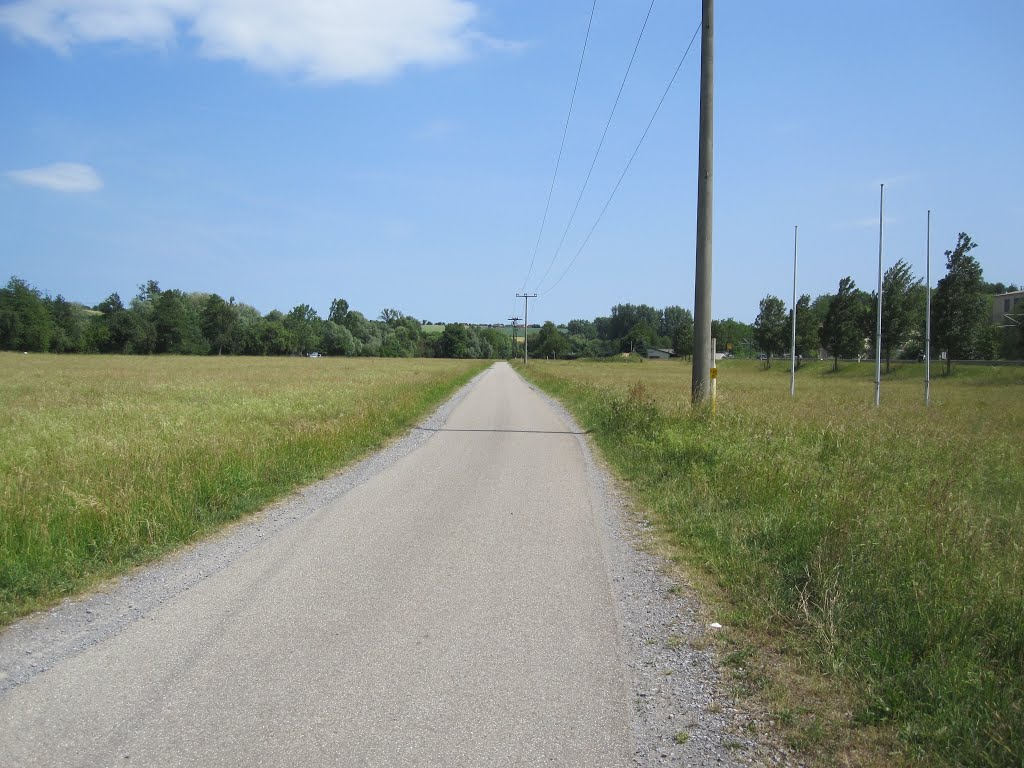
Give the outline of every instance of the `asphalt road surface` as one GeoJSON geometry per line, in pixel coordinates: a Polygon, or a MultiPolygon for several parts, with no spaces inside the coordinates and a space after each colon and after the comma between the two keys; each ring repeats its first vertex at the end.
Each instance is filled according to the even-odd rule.
{"type": "Polygon", "coordinates": [[[275,532],[222,568],[131,619],[102,640],[83,647],[0,694],[0,765],[26,765],[622,766],[631,760],[630,691],[617,604],[608,564],[608,545],[577,433],[504,363],[485,373],[437,430],[412,451],[312,513],[275,532]]]}

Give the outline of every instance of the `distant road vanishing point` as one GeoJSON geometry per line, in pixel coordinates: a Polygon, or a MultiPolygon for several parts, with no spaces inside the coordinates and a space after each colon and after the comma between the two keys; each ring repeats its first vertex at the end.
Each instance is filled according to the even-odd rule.
{"type": "MultiPolygon", "coordinates": [[[[7,766],[58,765],[233,766],[621,766],[631,761],[630,691],[608,558],[607,534],[579,435],[505,363],[489,368],[423,444],[317,509],[267,535],[211,573],[144,610],[133,611],[129,595],[118,630],[85,642],[0,693],[0,764],[7,766]]],[[[16,631],[31,634],[33,618],[16,631]]],[[[230,551],[231,531],[222,544],[230,551]]]]}

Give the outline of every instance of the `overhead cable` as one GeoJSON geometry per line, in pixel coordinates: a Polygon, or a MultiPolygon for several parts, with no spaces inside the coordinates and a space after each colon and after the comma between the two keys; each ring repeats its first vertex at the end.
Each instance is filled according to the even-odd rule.
{"type": "Polygon", "coordinates": [[[569,271],[585,248],[609,206],[645,139],[667,96],[703,25],[699,24],[691,40],[673,74],[637,145],[595,221],[577,252],[556,281],[546,290],[542,292],[538,291],[541,296],[547,295],[557,286],[569,271]]]}
{"type": "Polygon", "coordinates": [[[587,30],[574,85],[556,163],[549,190],[540,228],[528,271],[521,290],[525,291],[527,283],[530,277],[537,253],[539,249],[545,226],[564,148],[569,124],[574,104],[593,20],[597,0],[593,0],[587,30]]]}
{"type": "Polygon", "coordinates": [[[645,31],[656,0],[652,0],[638,37],[610,113],[605,125],[603,132],[571,214],[560,240],[542,277],[537,283],[538,287],[543,284],[556,260],[564,244],[577,213],[608,132],[645,31]]]}

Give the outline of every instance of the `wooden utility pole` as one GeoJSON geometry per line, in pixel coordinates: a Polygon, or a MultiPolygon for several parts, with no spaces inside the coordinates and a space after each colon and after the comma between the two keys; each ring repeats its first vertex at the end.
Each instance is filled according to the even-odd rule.
{"type": "Polygon", "coordinates": [[[698,176],[694,318],[694,347],[691,395],[693,404],[704,403],[710,396],[710,372],[716,361],[712,360],[711,335],[713,173],[713,0],[702,0],[702,35],[700,95],[698,176]]]}
{"type": "Polygon", "coordinates": [[[516,357],[518,344],[517,343],[517,322],[522,318],[516,317],[507,318],[511,321],[513,330],[513,341],[514,343],[513,348],[516,352],[516,357]]]}
{"type": "Polygon", "coordinates": [[[516,296],[524,299],[524,366],[528,365],[528,332],[529,328],[528,321],[528,304],[529,298],[537,298],[537,293],[517,293],[516,296]]]}

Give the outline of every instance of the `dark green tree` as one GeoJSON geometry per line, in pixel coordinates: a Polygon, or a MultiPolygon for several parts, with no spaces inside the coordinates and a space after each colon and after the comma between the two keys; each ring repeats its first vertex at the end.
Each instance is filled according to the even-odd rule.
{"type": "Polygon", "coordinates": [[[984,356],[985,349],[989,346],[989,302],[982,290],[982,269],[979,262],[970,254],[977,246],[966,233],[960,232],[955,249],[945,251],[947,262],[947,274],[938,282],[932,304],[934,339],[939,348],[946,352],[946,374],[950,372],[953,359],[970,359],[984,356]]]}
{"type": "Polygon", "coordinates": [[[193,305],[180,290],[174,289],[159,292],[152,301],[152,321],[155,332],[154,352],[186,355],[207,354],[209,350],[209,343],[203,335],[200,316],[193,305]]]}
{"type": "MultiPolygon", "coordinates": [[[[882,350],[886,363],[886,372],[890,371],[892,353],[902,348],[908,340],[911,332],[923,318],[917,316],[918,304],[915,290],[921,281],[914,278],[909,266],[904,260],[900,259],[884,273],[882,289],[882,350]]],[[[871,292],[871,320],[877,319],[877,293],[871,292]]],[[[869,334],[874,346],[875,327],[869,334]]]]}
{"type": "Polygon", "coordinates": [[[129,352],[136,354],[151,354],[157,350],[156,304],[162,292],[156,280],[151,280],[139,285],[137,295],[131,300],[128,310],[132,316],[133,336],[129,352]]]}
{"type": "Polygon", "coordinates": [[[352,356],[357,354],[357,343],[349,330],[344,326],[329,320],[322,325],[322,350],[325,354],[332,355],[352,356]]]}
{"type": "Polygon", "coordinates": [[[581,336],[587,339],[596,339],[598,335],[596,326],[592,321],[581,319],[575,319],[568,322],[567,329],[570,336],[581,336]]]}
{"type": "Polygon", "coordinates": [[[554,359],[565,356],[569,349],[569,340],[551,321],[547,321],[542,326],[538,334],[536,347],[530,349],[537,357],[550,357],[554,359]]]}
{"type": "MultiPolygon", "coordinates": [[[[798,368],[803,358],[812,358],[817,359],[820,346],[820,328],[821,322],[817,314],[812,307],[812,303],[809,294],[800,295],[797,304],[796,351],[798,357],[797,363],[798,368]]],[[[787,322],[792,323],[791,314],[787,322]]]]}
{"type": "Polygon", "coordinates": [[[760,301],[758,314],[753,326],[755,343],[766,354],[766,366],[770,366],[772,358],[783,353],[787,346],[788,328],[787,314],[784,302],[779,298],[773,295],[769,295],[760,301]]]}
{"type": "Polygon", "coordinates": [[[820,332],[822,346],[833,356],[833,370],[838,370],[839,359],[857,356],[864,350],[864,325],[865,309],[860,299],[854,281],[848,276],[840,280],[838,293],[829,302],[828,310],[820,332]]]}
{"type": "Polygon", "coordinates": [[[127,354],[149,351],[141,349],[139,341],[142,334],[138,319],[135,314],[126,309],[118,293],[113,293],[94,308],[102,314],[91,318],[86,333],[87,338],[86,345],[90,351],[106,353],[127,354]]]}
{"type": "Polygon", "coordinates": [[[15,277],[11,277],[6,287],[0,290],[0,348],[8,350],[34,352],[47,352],[55,330],[52,317],[40,292],[25,281],[15,277]]]}
{"type": "Polygon", "coordinates": [[[346,317],[349,311],[349,305],[347,301],[341,298],[332,300],[327,320],[338,325],[343,325],[346,317]]]}
{"type": "MultiPolygon", "coordinates": [[[[651,306],[647,305],[620,304],[613,307],[608,329],[609,339],[623,339],[632,332],[637,325],[641,324],[650,329],[650,337],[656,336],[663,319],[663,313],[651,306]]],[[[623,349],[628,348],[629,344],[624,344],[623,349]]]]}
{"type": "Polygon", "coordinates": [[[693,325],[693,316],[689,309],[674,305],[663,308],[661,321],[658,331],[658,335],[671,339],[675,337],[681,325],[693,325]]]}
{"type": "Polygon", "coordinates": [[[752,354],[751,346],[753,342],[753,326],[737,321],[731,317],[720,320],[713,320],[711,326],[711,335],[716,340],[718,351],[731,351],[748,356],[752,354]]]}
{"type": "Polygon", "coordinates": [[[284,325],[288,329],[293,345],[291,352],[305,355],[310,352],[317,351],[320,344],[320,329],[321,321],[315,310],[309,304],[300,304],[293,308],[284,319],[284,325]]]}
{"type": "Polygon", "coordinates": [[[264,319],[256,308],[246,304],[235,302],[232,307],[235,318],[231,328],[231,338],[230,345],[233,354],[250,355],[263,355],[268,354],[263,344],[262,332],[264,323],[264,319]]]}
{"type": "Polygon", "coordinates": [[[225,347],[231,348],[233,326],[236,320],[236,314],[233,307],[233,298],[230,303],[216,294],[211,294],[206,298],[201,311],[201,326],[204,334],[210,345],[210,349],[220,355],[224,352],[225,347]]]}
{"type": "Polygon", "coordinates": [[[645,321],[640,321],[633,325],[621,339],[620,343],[621,347],[621,351],[645,355],[648,348],[654,346],[654,340],[655,332],[653,327],[645,321]]]}
{"type": "Polygon", "coordinates": [[[442,357],[463,359],[476,357],[475,340],[471,331],[466,325],[459,323],[450,323],[445,326],[440,339],[440,349],[442,357]]]}
{"type": "Polygon", "coordinates": [[[51,318],[53,333],[50,342],[49,351],[60,353],[79,352],[83,350],[85,321],[84,309],[79,305],[70,303],[59,294],[55,299],[43,299],[51,318]]]}
{"type": "Polygon", "coordinates": [[[370,343],[372,332],[372,325],[360,312],[353,310],[345,311],[341,324],[349,330],[355,340],[363,345],[370,343]]]}
{"type": "Polygon", "coordinates": [[[684,310],[689,316],[688,322],[682,322],[676,326],[675,331],[671,338],[672,347],[675,353],[681,357],[688,358],[692,356],[694,349],[694,321],[692,315],[688,310],[684,310]]]}
{"type": "Polygon", "coordinates": [[[286,355],[291,353],[294,347],[294,340],[290,330],[285,324],[285,317],[279,310],[271,310],[262,320],[259,327],[259,333],[260,345],[265,355],[286,355]]]}
{"type": "Polygon", "coordinates": [[[491,352],[489,356],[495,359],[506,359],[516,355],[518,351],[511,336],[496,328],[485,328],[480,330],[479,337],[490,346],[491,352]]]}

